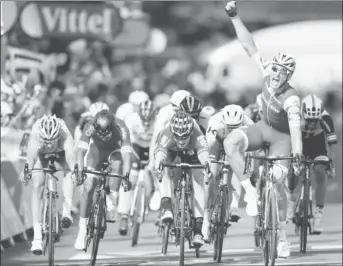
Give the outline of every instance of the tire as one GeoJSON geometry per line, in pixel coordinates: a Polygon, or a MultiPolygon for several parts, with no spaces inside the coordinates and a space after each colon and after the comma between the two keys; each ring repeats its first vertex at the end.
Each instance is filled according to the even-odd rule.
{"type": "Polygon", "coordinates": [[[221,261],[222,255],[223,243],[225,231],[225,222],[227,206],[228,195],[228,191],[225,189],[224,189],[219,193],[221,193],[219,202],[221,203],[220,208],[220,222],[217,226],[217,246],[218,244],[217,251],[218,255],[217,256],[217,262],[220,263],[221,261]]]}
{"type": "Polygon", "coordinates": [[[170,223],[165,223],[167,224],[162,225],[162,251],[161,253],[165,255],[167,254],[168,244],[170,231],[170,227],[171,227],[170,223]]]}
{"type": "Polygon", "coordinates": [[[142,185],[142,187],[138,188],[139,190],[137,195],[135,213],[134,211],[133,220],[133,231],[132,242],[131,244],[133,248],[136,244],[137,245],[139,233],[141,222],[142,222],[144,218],[145,206],[145,189],[142,185]],[[137,220],[141,217],[140,221],[137,220]]]}
{"type": "Polygon", "coordinates": [[[262,196],[263,194],[262,202],[263,206],[262,211],[263,218],[262,231],[262,247],[263,251],[264,265],[267,266],[269,265],[270,242],[269,235],[270,235],[270,231],[268,230],[269,226],[270,214],[270,204],[269,191],[264,190],[262,196]]]}
{"type": "Polygon", "coordinates": [[[179,264],[180,266],[184,266],[184,258],[185,240],[185,232],[184,228],[185,224],[185,208],[186,198],[185,191],[185,187],[183,186],[181,191],[180,208],[181,212],[180,231],[180,255],[179,264]]]}
{"type": "Polygon", "coordinates": [[[93,235],[92,248],[91,255],[90,266],[94,266],[96,262],[96,259],[98,251],[99,244],[101,236],[102,225],[103,219],[107,218],[102,216],[105,214],[102,210],[103,206],[105,206],[103,194],[99,197],[99,198],[97,202],[94,207],[93,215],[95,223],[94,222],[93,235]]]}
{"type": "Polygon", "coordinates": [[[308,180],[305,180],[304,183],[303,188],[304,192],[303,194],[303,198],[301,201],[301,213],[300,220],[301,218],[300,233],[300,250],[302,253],[306,253],[307,243],[308,222],[309,220],[308,216],[309,198],[309,184],[308,180]]]}
{"type": "Polygon", "coordinates": [[[49,192],[49,216],[49,223],[48,242],[48,256],[49,266],[53,266],[54,264],[54,245],[55,235],[54,231],[55,217],[55,210],[53,194],[52,192],[49,192]]]}
{"type": "Polygon", "coordinates": [[[269,220],[268,218],[269,223],[268,226],[271,230],[271,232],[269,232],[269,257],[270,265],[273,266],[275,265],[275,260],[277,256],[277,219],[276,215],[277,209],[277,196],[275,190],[271,189],[270,194],[269,201],[270,199],[269,206],[270,209],[269,214],[269,220]]]}

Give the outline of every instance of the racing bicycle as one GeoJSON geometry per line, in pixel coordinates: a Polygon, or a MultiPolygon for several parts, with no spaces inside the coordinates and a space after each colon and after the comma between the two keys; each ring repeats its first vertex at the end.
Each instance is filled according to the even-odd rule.
{"type": "Polygon", "coordinates": [[[105,160],[102,164],[100,171],[85,168],[82,170],[81,177],[83,181],[87,178],[86,174],[92,174],[100,177],[97,183],[97,186],[95,192],[95,202],[92,207],[91,212],[87,224],[87,236],[85,252],[92,241],[92,247],[90,265],[93,266],[95,265],[97,256],[100,239],[103,239],[105,231],[107,230],[106,218],[107,210],[106,201],[106,197],[109,191],[108,184],[109,178],[119,178],[123,180],[124,190],[125,192],[131,190],[131,184],[127,176],[122,176],[124,175],[110,173],[106,170],[109,166],[109,162],[105,160]]]}
{"type": "Polygon", "coordinates": [[[279,220],[279,213],[277,204],[278,200],[278,195],[276,187],[276,180],[273,173],[273,166],[275,162],[282,160],[292,160],[296,158],[288,156],[269,156],[269,148],[266,148],[266,156],[254,156],[249,153],[245,156],[245,161],[244,174],[248,174],[249,177],[252,173],[251,169],[251,163],[252,159],[258,159],[264,162],[263,172],[256,185],[256,188],[260,197],[258,203],[258,214],[255,227],[255,242],[257,246],[262,248],[265,266],[271,265],[274,266],[277,255],[277,244],[279,220]]]}
{"type": "Polygon", "coordinates": [[[228,162],[224,161],[211,160],[211,163],[222,165],[218,190],[219,193],[217,193],[213,204],[210,211],[211,222],[210,231],[210,243],[213,243],[214,247],[214,252],[213,259],[220,263],[221,261],[223,245],[224,236],[227,232],[227,228],[229,227],[230,208],[232,200],[232,191],[234,190],[231,184],[231,180],[232,176],[230,173],[231,169],[228,162]]]}
{"type": "MultiPolygon", "coordinates": [[[[61,218],[59,214],[56,202],[59,196],[57,189],[57,181],[59,181],[58,177],[54,174],[61,171],[71,171],[68,169],[56,169],[55,162],[59,157],[59,153],[50,153],[44,155],[44,159],[48,159],[48,166],[45,168],[35,168],[29,169],[29,165],[26,163],[24,167],[24,174],[27,180],[31,178],[32,171],[42,171],[46,174],[45,187],[44,197],[43,201],[42,224],[42,228],[43,256],[48,249],[48,256],[49,266],[54,266],[54,243],[59,241],[60,236],[62,232],[61,225],[61,218]]],[[[78,168],[75,164],[74,174],[78,175],[78,168]]],[[[36,252],[35,255],[40,255],[42,252],[36,252]]]]}
{"type": "MultiPolygon", "coordinates": [[[[205,165],[197,164],[194,165],[185,163],[175,164],[169,164],[161,162],[159,169],[160,173],[162,173],[164,167],[171,168],[179,168],[181,172],[180,178],[174,191],[175,195],[175,204],[173,204],[174,214],[176,214],[176,218],[172,224],[171,223],[161,226],[164,228],[163,233],[162,253],[166,252],[168,243],[168,237],[171,230],[175,235],[175,244],[180,246],[180,252],[179,265],[184,266],[184,258],[185,240],[188,240],[190,250],[191,249],[195,249],[197,259],[200,255],[199,247],[195,245],[192,245],[192,240],[194,233],[193,229],[195,228],[195,220],[192,209],[192,196],[191,198],[192,187],[190,169],[205,169],[209,174],[209,165],[205,165]]],[[[162,182],[163,175],[158,175],[159,182],[162,182]]]]}
{"type": "Polygon", "coordinates": [[[311,220],[313,219],[312,202],[312,187],[310,171],[311,167],[317,164],[331,165],[332,159],[325,156],[320,156],[312,160],[309,157],[301,161],[305,167],[305,174],[301,178],[301,188],[299,196],[296,202],[295,214],[293,220],[294,225],[295,223],[295,232],[298,236],[300,232],[300,252],[305,253],[307,246],[307,235],[308,233],[312,234],[311,220]]]}
{"type": "Polygon", "coordinates": [[[145,179],[146,177],[146,167],[149,163],[146,161],[140,161],[139,172],[137,184],[134,190],[133,200],[132,203],[130,211],[131,222],[131,226],[133,230],[132,240],[131,244],[133,248],[137,243],[139,234],[140,226],[145,220],[145,215],[147,207],[147,195],[145,179]]]}

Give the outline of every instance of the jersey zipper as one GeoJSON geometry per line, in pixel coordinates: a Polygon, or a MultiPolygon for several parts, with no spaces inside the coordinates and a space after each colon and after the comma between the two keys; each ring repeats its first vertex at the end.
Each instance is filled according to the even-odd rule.
{"type": "Polygon", "coordinates": [[[269,126],[272,127],[270,121],[269,115],[269,111],[270,103],[272,99],[273,96],[274,98],[275,92],[272,94],[271,94],[270,98],[267,104],[267,118],[269,126]]]}

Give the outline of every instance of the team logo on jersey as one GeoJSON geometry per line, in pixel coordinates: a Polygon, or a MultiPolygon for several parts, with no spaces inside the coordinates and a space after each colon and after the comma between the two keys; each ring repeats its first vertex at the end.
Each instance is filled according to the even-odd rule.
{"type": "Polygon", "coordinates": [[[207,147],[207,142],[205,136],[202,135],[197,138],[197,139],[199,142],[201,146],[206,147],[207,147]]]}

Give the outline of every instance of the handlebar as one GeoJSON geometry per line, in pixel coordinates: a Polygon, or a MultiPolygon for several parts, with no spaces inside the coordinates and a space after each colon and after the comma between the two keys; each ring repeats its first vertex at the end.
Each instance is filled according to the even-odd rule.
{"type": "Polygon", "coordinates": [[[332,162],[332,158],[323,159],[319,159],[315,160],[307,158],[308,159],[304,159],[300,161],[302,163],[306,165],[315,164],[321,164],[319,163],[326,164],[331,164],[332,162]]]}
{"type": "MultiPolygon", "coordinates": [[[[70,171],[70,169],[56,169],[55,165],[49,165],[49,167],[43,168],[33,168],[29,169],[29,167],[28,163],[25,163],[24,168],[24,175],[28,178],[26,178],[27,180],[31,179],[31,177],[30,172],[35,171],[44,171],[42,172],[53,174],[62,171],[70,171]]],[[[78,172],[78,168],[76,164],[73,172],[77,174],[78,172]]],[[[55,178],[58,180],[58,179],[56,176],[55,178]]]]}
{"type": "Polygon", "coordinates": [[[94,169],[87,169],[85,166],[81,173],[82,177],[82,179],[84,179],[86,178],[86,174],[92,174],[104,177],[119,178],[123,180],[125,182],[124,189],[125,192],[131,190],[132,185],[130,181],[128,176],[126,176],[118,174],[110,173],[102,171],[92,170],[94,169]]]}
{"type": "Polygon", "coordinates": [[[229,162],[221,160],[217,161],[219,160],[211,160],[211,163],[214,163],[222,165],[225,167],[229,167],[230,166],[229,162]]]}
{"type": "Polygon", "coordinates": [[[272,163],[276,161],[285,160],[292,160],[292,161],[296,160],[296,157],[292,156],[258,156],[252,155],[248,153],[245,157],[245,163],[244,170],[243,174],[247,174],[248,170],[248,168],[250,168],[251,163],[251,159],[257,159],[261,160],[266,161],[269,163],[272,163]]]}
{"type": "MultiPolygon", "coordinates": [[[[204,169],[208,172],[206,173],[210,173],[210,169],[209,164],[204,165],[200,164],[192,164],[184,163],[174,164],[170,164],[162,162],[159,167],[161,173],[164,167],[170,168],[187,169],[204,169]]],[[[158,179],[161,184],[162,181],[162,176],[158,175],[158,179]]],[[[204,183],[208,184],[208,181],[207,181],[204,183]]]]}

